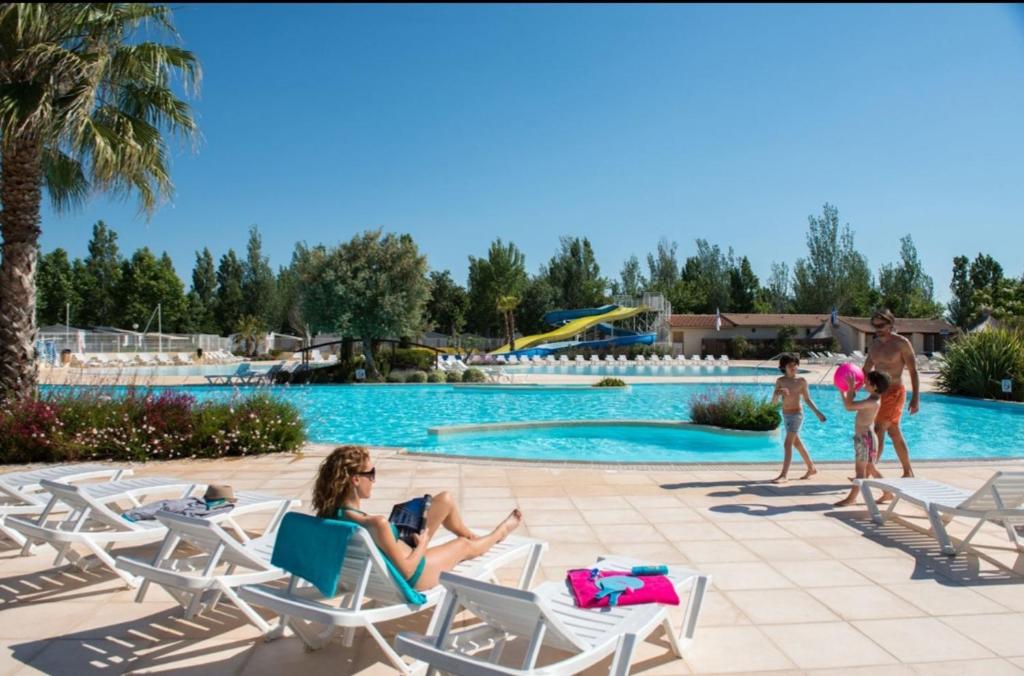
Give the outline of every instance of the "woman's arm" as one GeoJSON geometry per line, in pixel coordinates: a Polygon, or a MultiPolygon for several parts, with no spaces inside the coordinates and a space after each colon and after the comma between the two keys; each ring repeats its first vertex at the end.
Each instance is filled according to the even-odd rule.
{"type": "Polygon", "coordinates": [[[386,518],[380,515],[374,515],[365,518],[363,524],[370,533],[375,543],[381,550],[393,563],[402,575],[408,579],[415,571],[421,558],[425,555],[427,542],[426,538],[421,539],[413,550],[409,553],[401,547],[395,537],[386,518]]]}

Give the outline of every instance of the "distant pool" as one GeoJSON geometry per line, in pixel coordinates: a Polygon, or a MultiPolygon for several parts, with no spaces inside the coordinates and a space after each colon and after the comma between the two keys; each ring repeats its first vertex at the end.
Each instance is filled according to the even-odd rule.
{"type": "Polygon", "coordinates": [[[769,367],[738,366],[721,363],[709,363],[697,365],[655,364],[637,364],[633,362],[611,363],[558,364],[550,365],[511,365],[503,368],[514,373],[572,375],[604,377],[609,376],[651,376],[682,377],[737,376],[742,377],[778,375],[778,370],[775,366],[769,367]]]}
{"type": "MultiPolygon", "coordinates": [[[[504,458],[614,462],[774,462],[781,458],[782,435],[763,437],[730,436],[666,429],[595,427],[506,431],[436,437],[428,434],[428,427],[479,423],[542,420],[689,420],[688,403],[692,395],[721,387],[713,384],[641,384],[621,392],[533,388],[524,391],[464,389],[443,385],[286,386],[270,389],[300,408],[312,441],[330,443],[356,443],[404,447],[419,453],[504,458]]],[[[924,393],[920,413],[903,417],[903,430],[911,449],[912,459],[959,459],[1024,456],[1024,406],[990,403],[924,393]]],[[[838,395],[832,386],[812,386],[812,396],[829,420],[821,425],[808,410],[801,437],[816,460],[852,461],[852,414],[844,411],[838,395]]],[[[233,392],[228,388],[182,387],[200,399],[231,397],[233,392]]],[[[728,387],[768,397],[771,384],[739,385],[728,387]]],[[[895,459],[888,447],[883,458],[895,459]]]]}

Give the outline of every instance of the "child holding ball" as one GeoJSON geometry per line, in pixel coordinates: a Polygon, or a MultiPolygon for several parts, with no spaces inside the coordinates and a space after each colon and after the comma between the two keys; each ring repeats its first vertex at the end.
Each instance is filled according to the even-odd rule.
{"type": "MultiPolygon", "coordinates": [[[[880,397],[889,388],[890,378],[886,373],[879,371],[871,371],[864,376],[864,385],[869,397],[855,401],[856,378],[852,370],[845,375],[846,388],[840,392],[846,410],[856,412],[854,423],[855,477],[859,479],[870,477],[882,478],[875,465],[878,451],[874,429],[874,422],[880,406],[880,397]]],[[[838,508],[854,504],[859,493],[859,486],[855,483],[846,497],[835,504],[838,508]]]]}

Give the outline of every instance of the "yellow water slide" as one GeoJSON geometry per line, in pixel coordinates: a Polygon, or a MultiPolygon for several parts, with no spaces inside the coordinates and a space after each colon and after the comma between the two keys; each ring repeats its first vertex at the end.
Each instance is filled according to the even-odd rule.
{"type": "MultiPolygon", "coordinates": [[[[592,315],[575,319],[551,331],[545,333],[522,337],[515,341],[516,350],[523,350],[534,346],[548,343],[568,340],[599,323],[619,321],[649,310],[645,307],[624,307],[620,306],[605,313],[592,315]]],[[[510,351],[508,343],[490,353],[497,354],[506,353],[510,351]]]]}

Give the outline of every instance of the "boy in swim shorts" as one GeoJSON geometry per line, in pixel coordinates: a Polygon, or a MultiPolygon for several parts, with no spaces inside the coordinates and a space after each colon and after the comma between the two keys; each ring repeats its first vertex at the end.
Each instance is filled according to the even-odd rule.
{"type": "Polygon", "coordinates": [[[803,421],[801,399],[805,400],[820,422],[825,422],[826,418],[811,400],[806,379],[797,376],[797,368],[799,364],[799,356],[787,352],[780,357],[779,368],[784,375],[777,379],[771,402],[774,406],[781,398],[783,420],[786,434],[784,444],[785,455],[780,475],[774,479],[772,483],[785,483],[788,479],[788,473],[792,458],[792,452],[794,445],[801,455],[807,468],[801,479],[807,479],[817,473],[816,468],[799,436],[799,432],[803,421]]]}
{"type": "MultiPolygon", "coordinates": [[[[864,385],[869,397],[855,402],[855,380],[852,373],[847,375],[847,390],[841,393],[845,409],[849,411],[856,411],[853,441],[855,453],[855,477],[859,479],[868,477],[877,478],[882,477],[875,466],[878,456],[874,424],[880,409],[882,396],[889,387],[891,381],[887,373],[879,371],[872,371],[866,374],[864,385]]],[[[846,497],[834,505],[838,507],[854,504],[859,493],[859,488],[855,483],[846,497]]]]}

